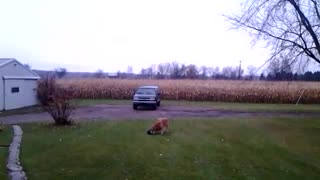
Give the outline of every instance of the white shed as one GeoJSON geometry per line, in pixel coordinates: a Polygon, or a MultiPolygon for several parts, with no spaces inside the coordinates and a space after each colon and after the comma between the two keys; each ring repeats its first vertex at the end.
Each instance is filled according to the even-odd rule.
{"type": "Polygon", "coordinates": [[[37,80],[41,78],[34,72],[19,62],[15,59],[11,58],[0,58],[0,111],[13,109],[30,106],[38,104],[37,95],[37,80]]]}

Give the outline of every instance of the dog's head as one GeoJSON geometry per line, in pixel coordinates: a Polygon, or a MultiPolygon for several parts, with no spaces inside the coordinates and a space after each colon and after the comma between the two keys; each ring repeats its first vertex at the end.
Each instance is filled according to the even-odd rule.
{"type": "Polygon", "coordinates": [[[147,131],[148,136],[149,135],[152,135],[156,133],[154,130],[150,129],[147,131]]]}

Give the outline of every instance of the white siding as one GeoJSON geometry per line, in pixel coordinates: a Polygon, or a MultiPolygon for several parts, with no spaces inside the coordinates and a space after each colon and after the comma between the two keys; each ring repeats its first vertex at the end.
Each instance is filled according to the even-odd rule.
{"type": "Polygon", "coordinates": [[[25,94],[25,104],[23,105],[28,106],[32,106],[38,104],[37,93],[37,80],[24,80],[25,88],[23,93],[25,94]]]}
{"type": "Polygon", "coordinates": [[[17,76],[34,77],[35,75],[33,73],[26,69],[18,63],[14,61],[12,62],[7,64],[1,67],[0,68],[0,76],[2,79],[2,76],[17,76]]]}
{"type": "Polygon", "coordinates": [[[37,104],[36,90],[37,86],[36,80],[5,80],[5,108],[6,110],[24,107],[35,105],[37,104]],[[12,92],[12,88],[18,88],[20,92],[12,92]]]}

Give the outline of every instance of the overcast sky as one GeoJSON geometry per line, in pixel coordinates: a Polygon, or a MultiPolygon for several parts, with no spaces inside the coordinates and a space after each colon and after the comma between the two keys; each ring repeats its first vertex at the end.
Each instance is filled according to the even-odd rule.
{"type": "Polygon", "coordinates": [[[229,31],[230,25],[222,15],[240,12],[240,0],[228,0],[224,1],[204,0],[117,0],[110,1],[102,0],[27,0],[0,0],[0,57],[12,57],[24,63],[30,64],[32,68],[49,70],[60,66],[65,67],[70,71],[95,71],[100,68],[106,72],[126,71],[129,65],[133,66],[134,72],[139,72],[142,67],[147,67],[152,64],[176,61],[181,63],[211,66],[237,66],[242,59],[244,69],[250,64],[257,66],[261,66],[268,57],[268,52],[261,43],[258,47],[252,48],[250,43],[252,39],[246,32],[229,31]]]}

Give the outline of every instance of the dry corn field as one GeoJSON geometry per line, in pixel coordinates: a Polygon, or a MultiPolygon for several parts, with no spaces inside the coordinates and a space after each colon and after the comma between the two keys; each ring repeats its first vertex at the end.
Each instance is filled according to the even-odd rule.
{"type": "Polygon", "coordinates": [[[214,80],[128,80],[94,79],[73,79],[71,80],[59,80],[58,83],[60,84],[72,94],[74,98],[107,99],[131,99],[134,91],[139,85],[159,85],[161,89],[163,99],[170,100],[181,100],[204,101],[236,102],[253,103],[296,103],[296,102],[303,91],[305,91],[299,103],[312,104],[316,104],[320,103],[320,83],[316,82],[283,82],[249,81],[236,81],[214,80]]]}

